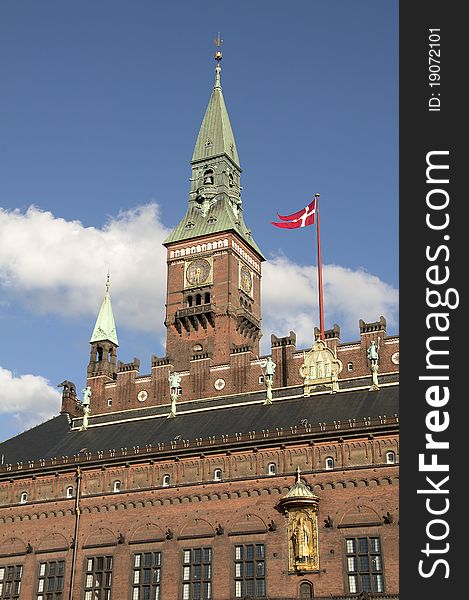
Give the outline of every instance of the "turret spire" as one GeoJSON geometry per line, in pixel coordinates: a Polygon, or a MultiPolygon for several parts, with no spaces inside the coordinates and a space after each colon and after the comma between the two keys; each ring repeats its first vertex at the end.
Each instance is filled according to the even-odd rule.
{"type": "Polygon", "coordinates": [[[102,341],[109,341],[118,346],[118,342],[115,323],[111,303],[109,290],[110,286],[110,276],[108,272],[106,282],[106,292],[96,322],[90,341],[90,343],[102,341]]]}

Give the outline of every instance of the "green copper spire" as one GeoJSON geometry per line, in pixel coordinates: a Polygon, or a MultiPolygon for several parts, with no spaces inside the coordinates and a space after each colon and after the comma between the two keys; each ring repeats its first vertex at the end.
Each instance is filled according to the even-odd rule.
{"type": "Polygon", "coordinates": [[[234,137],[225,103],[220,82],[220,76],[221,68],[220,64],[221,58],[221,53],[219,50],[216,54],[217,65],[215,70],[216,72],[215,84],[199,131],[192,158],[192,163],[225,154],[239,168],[240,164],[234,137]]]}
{"type": "Polygon", "coordinates": [[[102,341],[110,341],[118,347],[118,342],[115,323],[111,303],[109,291],[110,285],[110,278],[108,273],[106,284],[106,293],[99,313],[96,322],[90,341],[90,343],[102,341]]]}
{"type": "Polygon", "coordinates": [[[191,161],[192,173],[188,207],[185,216],[165,240],[164,245],[228,231],[234,231],[257,253],[260,259],[264,260],[262,253],[253,238],[251,232],[244,223],[240,181],[241,170],[233,133],[222,93],[220,78],[222,53],[219,48],[222,42],[219,33],[215,43],[218,48],[216,54],[215,83],[199,132],[191,161]]]}

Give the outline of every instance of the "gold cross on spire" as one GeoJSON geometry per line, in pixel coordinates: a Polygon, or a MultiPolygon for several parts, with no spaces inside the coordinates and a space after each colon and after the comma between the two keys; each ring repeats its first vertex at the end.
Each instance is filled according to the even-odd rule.
{"type": "Polygon", "coordinates": [[[301,476],[300,478],[301,473],[300,468],[301,467],[297,466],[297,481],[295,482],[300,483],[301,483],[301,476]]]}
{"type": "Polygon", "coordinates": [[[109,270],[107,274],[106,287],[106,293],[110,292],[109,291],[110,285],[110,275],[109,270]]]}
{"type": "Polygon", "coordinates": [[[217,36],[214,40],[214,42],[217,47],[217,51],[215,54],[215,59],[219,62],[222,58],[222,53],[220,49],[221,45],[223,42],[223,41],[220,36],[220,32],[219,31],[217,36]]]}

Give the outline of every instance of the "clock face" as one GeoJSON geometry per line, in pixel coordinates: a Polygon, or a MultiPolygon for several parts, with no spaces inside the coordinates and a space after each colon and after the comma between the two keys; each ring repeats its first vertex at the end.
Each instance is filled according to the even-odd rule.
{"type": "Polygon", "coordinates": [[[142,390],[138,393],[137,398],[140,402],[144,402],[147,399],[148,395],[147,391],[146,390],[142,390]]]}
{"type": "Polygon", "coordinates": [[[240,271],[240,288],[247,294],[251,295],[252,291],[252,274],[250,270],[245,266],[241,266],[240,271]]]}
{"type": "Polygon", "coordinates": [[[211,273],[211,265],[209,261],[205,259],[197,259],[192,261],[187,265],[186,272],[186,281],[189,285],[193,286],[202,285],[208,281],[211,273]]]}

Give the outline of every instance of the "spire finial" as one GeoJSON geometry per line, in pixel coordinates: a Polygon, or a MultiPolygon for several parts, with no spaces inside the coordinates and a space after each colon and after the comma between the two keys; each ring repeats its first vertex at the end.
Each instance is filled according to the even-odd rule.
{"type": "Polygon", "coordinates": [[[110,275],[109,270],[107,274],[106,285],[106,294],[110,293],[109,292],[110,284],[110,275]]]}
{"type": "Polygon", "coordinates": [[[221,69],[220,62],[222,58],[222,53],[220,49],[223,40],[221,38],[219,31],[217,36],[214,40],[215,45],[217,46],[217,50],[215,54],[215,59],[217,62],[216,69],[216,75],[215,88],[221,88],[220,79],[220,75],[221,69]]]}
{"type": "Polygon", "coordinates": [[[300,477],[301,471],[300,473],[300,468],[301,467],[297,466],[297,478],[296,483],[301,483],[301,479],[300,477]]]}

